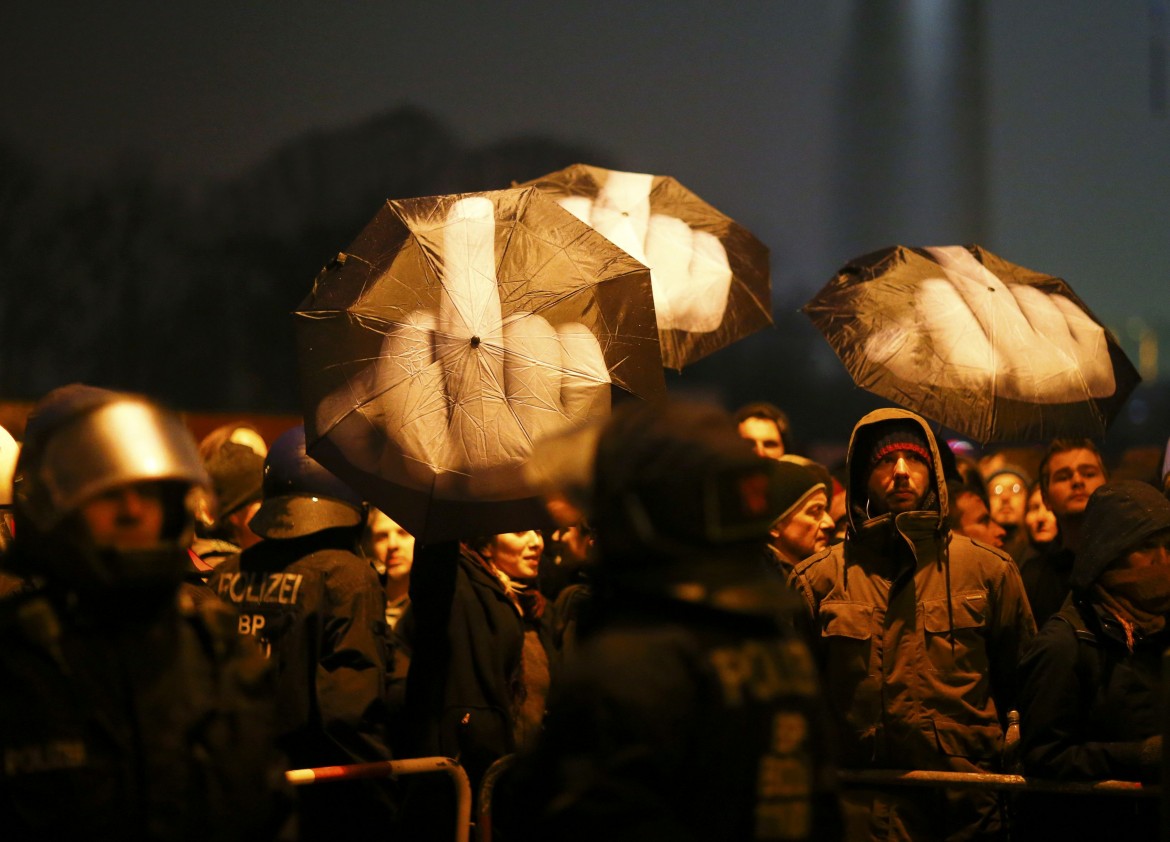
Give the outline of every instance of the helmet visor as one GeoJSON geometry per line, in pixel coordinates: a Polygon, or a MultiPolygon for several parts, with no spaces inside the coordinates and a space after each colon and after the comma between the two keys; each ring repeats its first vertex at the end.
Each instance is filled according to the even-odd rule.
{"type": "Polygon", "coordinates": [[[110,489],[137,482],[171,480],[206,489],[210,484],[191,434],[177,415],[142,401],[132,400],[108,403],[71,421],[53,433],[45,445],[38,465],[28,467],[32,475],[23,477],[30,509],[29,514],[41,529],[49,529],[89,499],[110,489]]]}

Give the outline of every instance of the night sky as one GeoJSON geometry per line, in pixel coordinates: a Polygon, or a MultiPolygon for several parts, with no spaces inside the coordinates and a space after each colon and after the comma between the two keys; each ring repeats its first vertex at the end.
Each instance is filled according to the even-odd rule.
{"type": "MultiPolygon", "coordinates": [[[[283,2],[159,4],[152,2],[67,3],[9,3],[0,20],[4,83],[0,88],[1,135],[56,171],[101,172],[123,160],[150,161],[164,178],[191,187],[230,177],[263,159],[282,143],[308,130],[344,127],[406,102],[421,106],[449,124],[467,144],[535,133],[606,150],[630,170],[672,174],[753,231],[771,247],[777,306],[797,308],[853,253],[892,244],[935,245],[973,240],[971,230],[891,205],[890,195],[854,195],[848,199],[881,224],[866,229],[866,239],[842,233],[840,168],[854,138],[841,136],[846,124],[863,149],[865,131],[840,117],[859,42],[848,33],[863,4],[836,0],[723,3],[698,0],[634,4],[532,0],[494,4],[459,2],[283,2]]],[[[979,146],[983,156],[983,246],[1030,268],[1061,275],[1122,336],[1139,331],[1139,316],[1161,334],[1164,370],[1170,350],[1170,123],[1158,84],[1165,86],[1166,0],[1047,0],[1025,3],[995,0],[982,3],[983,103],[979,146]]],[[[931,34],[946,23],[945,2],[895,3],[919,51],[907,64],[918,71],[902,90],[929,102],[940,41],[931,34]]],[[[946,170],[932,165],[926,133],[921,182],[896,201],[909,205],[945,201],[946,170]]]]}

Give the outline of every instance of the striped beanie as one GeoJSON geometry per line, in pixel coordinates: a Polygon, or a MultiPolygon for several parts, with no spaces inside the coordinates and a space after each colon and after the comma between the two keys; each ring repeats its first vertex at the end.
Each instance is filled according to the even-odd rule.
{"type": "Polygon", "coordinates": [[[869,465],[871,469],[889,453],[901,450],[911,451],[920,455],[927,465],[933,465],[930,447],[919,424],[909,420],[897,420],[881,424],[879,434],[874,441],[870,454],[869,465]]]}

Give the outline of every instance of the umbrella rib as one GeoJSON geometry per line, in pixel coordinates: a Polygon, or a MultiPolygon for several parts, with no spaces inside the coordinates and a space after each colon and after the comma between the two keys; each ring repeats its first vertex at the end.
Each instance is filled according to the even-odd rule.
{"type": "Polygon", "coordinates": [[[766,306],[756,295],[747,282],[738,274],[733,274],[732,280],[734,285],[746,292],[752,304],[757,311],[766,317],[770,324],[773,320],[770,306],[766,306]]]}

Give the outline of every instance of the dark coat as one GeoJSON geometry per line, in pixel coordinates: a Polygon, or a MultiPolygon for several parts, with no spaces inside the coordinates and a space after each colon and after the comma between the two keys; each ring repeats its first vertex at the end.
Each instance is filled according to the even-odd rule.
{"type": "Polygon", "coordinates": [[[33,593],[12,598],[0,610],[0,835],[7,839],[161,840],[272,839],[291,799],[281,785],[284,762],[273,747],[273,689],[266,661],[235,633],[235,613],[213,599],[199,606],[170,604],[146,615],[125,611],[121,623],[85,616],[48,595],[33,593]]]}
{"type": "Polygon", "coordinates": [[[1071,599],[1043,628],[1021,664],[1023,687],[1021,699],[1021,743],[1023,761],[1029,774],[1065,780],[1151,780],[1158,769],[1141,762],[1141,741],[1160,732],[1157,698],[1161,654],[1170,639],[1166,634],[1135,642],[1134,652],[1129,651],[1121,624],[1084,600],[1071,599]]]}
{"type": "Polygon", "coordinates": [[[545,734],[531,755],[521,759],[511,785],[511,823],[524,826],[518,838],[567,840],[834,839],[841,825],[827,747],[828,732],[819,699],[814,668],[806,648],[776,608],[792,596],[761,570],[755,592],[767,606],[750,614],[645,594],[627,603],[613,598],[602,607],[597,627],[582,643],[577,657],[566,665],[549,703],[545,734]]]}
{"type": "Polygon", "coordinates": [[[452,542],[417,548],[410,586],[411,605],[402,626],[409,631],[410,670],[406,688],[406,752],[411,756],[457,756],[475,783],[493,761],[515,750],[514,715],[523,683],[522,658],[526,630],[536,632],[548,658],[551,675],[555,675],[558,659],[551,632],[551,613],[546,607],[538,618],[534,608],[522,611],[482,560],[452,542]]]}
{"type": "MultiPolygon", "coordinates": [[[[1137,642],[1131,654],[1121,625],[1083,600],[1069,598],[1064,607],[1043,627],[1021,665],[1023,684],[1021,703],[1021,749],[1027,775],[1065,780],[1153,780],[1157,776],[1160,753],[1143,752],[1143,741],[1161,731],[1157,703],[1161,654],[1170,636],[1137,642]]],[[[1134,839],[1157,837],[1158,799],[1089,798],[1032,795],[1020,802],[1019,817],[1022,839],[1035,830],[1044,838],[1101,840],[1113,836],[1120,827],[1134,839]]]]}
{"type": "MultiPolygon", "coordinates": [[[[1170,631],[1164,629],[1144,638],[1140,627],[1133,628],[1132,649],[1123,625],[1103,606],[1094,586],[1104,572],[1149,537],[1170,528],[1170,504],[1152,487],[1136,481],[1115,481],[1096,489],[1086,509],[1082,543],[1068,577],[1073,592],[1058,613],[1044,626],[1022,664],[1021,741],[1023,761],[1029,775],[1066,780],[1120,779],[1154,781],[1160,769],[1161,745],[1147,740],[1161,734],[1163,718],[1158,709],[1161,655],[1170,640],[1170,631]]],[[[1121,827],[1134,838],[1154,838],[1158,828],[1157,800],[1078,799],[1034,796],[1021,800],[1020,819],[1025,834],[1035,830],[1050,838],[1083,839],[1109,838],[1121,827]]]]}
{"type": "MultiPolygon", "coordinates": [[[[270,657],[277,681],[278,739],[293,768],[360,763],[391,759],[386,740],[384,595],[369,562],[340,547],[339,535],[327,530],[297,539],[265,540],[224,561],[213,570],[208,583],[221,598],[239,610],[238,633],[256,639],[270,657]]],[[[328,838],[335,834],[337,814],[345,813],[348,828],[355,833],[383,829],[394,818],[393,794],[383,781],[300,787],[302,838],[328,838]]]]}
{"type": "Polygon", "coordinates": [[[1021,578],[1038,627],[1042,626],[1061,609],[1070,592],[1069,579],[1075,559],[1072,551],[1059,545],[1059,538],[1041,549],[1027,554],[1021,566],[1021,578]]]}

